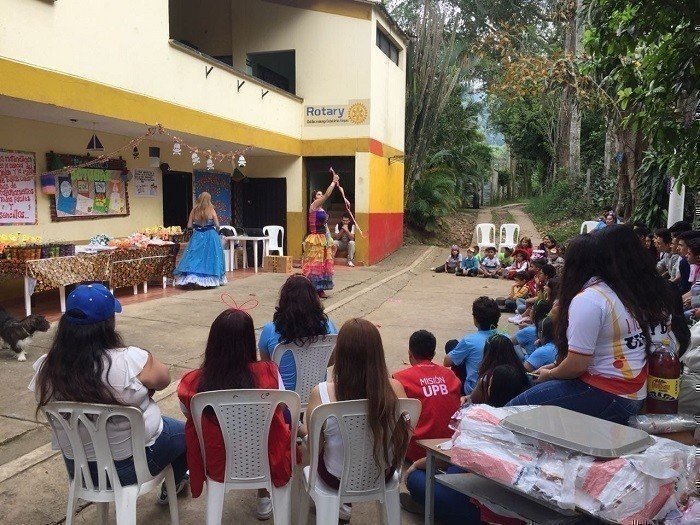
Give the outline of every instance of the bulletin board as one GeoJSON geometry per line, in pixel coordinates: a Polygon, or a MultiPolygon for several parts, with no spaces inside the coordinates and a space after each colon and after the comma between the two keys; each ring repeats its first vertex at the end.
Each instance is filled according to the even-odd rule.
{"type": "MultiPolygon", "coordinates": [[[[52,221],[84,220],[113,217],[121,217],[130,215],[128,188],[126,177],[126,163],[121,159],[113,159],[87,168],[77,168],[69,172],[58,172],[56,176],[56,192],[51,204],[51,213],[52,221]]],[[[49,153],[47,157],[47,165],[53,170],[66,166],[75,165],[90,159],[90,157],[49,153]]]]}
{"type": "Polygon", "coordinates": [[[37,224],[36,211],[36,177],[35,156],[33,152],[13,151],[0,149],[0,226],[23,225],[37,224]]]}
{"type": "Polygon", "coordinates": [[[231,174],[220,172],[204,171],[194,170],[193,197],[196,199],[201,193],[206,191],[211,194],[212,199],[212,203],[216,211],[220,224],[224,225],[231,224],[232,213],[231,202],[231,174]]]}

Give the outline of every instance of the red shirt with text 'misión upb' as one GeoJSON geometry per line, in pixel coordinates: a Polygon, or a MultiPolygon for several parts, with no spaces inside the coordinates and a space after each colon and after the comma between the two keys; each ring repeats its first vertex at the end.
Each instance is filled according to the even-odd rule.
{"type": "Polygon", "coordinates": [[[444,438],[451,438],[452,432],[448,425],[452,415],[459,409],[462,384],[451,369],[426,360],[418,363],[393,375],[403,386],[408,397],[420,400],[422,407],[421,415],[415,429],[407,451],[406,458],[413,462],[426,456],[425,451],[416,442],[421,439],[444,438]]]}

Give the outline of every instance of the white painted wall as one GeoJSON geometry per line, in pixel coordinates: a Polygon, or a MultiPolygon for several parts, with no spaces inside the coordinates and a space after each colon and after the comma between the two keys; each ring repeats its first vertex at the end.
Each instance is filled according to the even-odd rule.
{"type": "Polygon", "coordinates": [[[238,93],[235,85],[240,76],[217,68],[206,78],[204,61],[169,46],[169,0],[76,0],[49,2],[34,0],[0,0],[0,57],[71,75],[173,103],[268,130],[299,138],[301,133],[301,102],[271,91],[263,100],[260,87],[249,80],[238,93]]]}
{"type": "Polygon", "coordinates": [[[402,38],[380,17],[374,12],[373,18],[371,57],[371,94],[370,133],[371,137],[399,150],[404,152],[405,126],[406,70],[406,50],[400,45],[399,62],[398,66],[387,57],[376,45],[376,34],[375,29],[377,24],[399,44],[402,38]]]}

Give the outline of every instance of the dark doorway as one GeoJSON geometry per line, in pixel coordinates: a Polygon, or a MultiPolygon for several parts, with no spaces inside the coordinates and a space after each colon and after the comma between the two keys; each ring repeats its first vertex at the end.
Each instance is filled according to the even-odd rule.
{"type": "Polygon", "coordinates": [[[188,172],[174,171],[164,171],[162,179],[163,181],[163,222],[164,226],[181,226],[184,230],[187,226],[189,214],[193,206],[193,199],[192,174],[188,172]]]}
{"type": "MultiPolygon", "coordinates": [[[[286,178],[247,178],[240,182],[232,181],[232,208],[234,212],[234,226],[238,227],[259,229],[269,225],[276,225],[284,227],[286,232],[287,205],[286,186],[286,178]]],[[[285,233],[284,243],[286,252],[287,237],[285,233]]]]}
{"type": "MultiPolygon", "coordinates": [[[[340,183],[344,190],[346,197],[350,202],[354,213],[355,193],[355,157],[306,157],[304,160],[307,174],[308,184],[306,199],[303,209],[307,209],[313,199],[313,195],[316,190],[325,191],[332,180],[330,172],[331,166],[340,177],[340,183]]],[[[324,205],[324,209],[329,213],[329,226],[333,229],[334,225],[338,223],[346,209],[340,192],[336,190],[332,194],[329,200],[324,205]]]]}

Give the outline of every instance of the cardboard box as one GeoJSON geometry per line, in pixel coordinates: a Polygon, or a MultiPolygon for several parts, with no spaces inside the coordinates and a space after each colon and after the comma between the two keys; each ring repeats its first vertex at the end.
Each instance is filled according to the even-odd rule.
{"type": "Polygon", "coordinates": [[[284,273],[288,274],[292,272],[292,256],[265,256],[263,259],[263,267],[264,271],[274,273],[284,273]]]}

